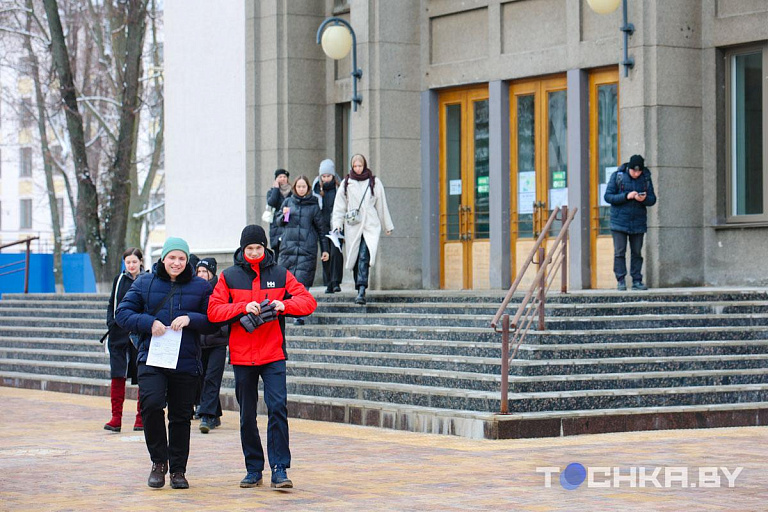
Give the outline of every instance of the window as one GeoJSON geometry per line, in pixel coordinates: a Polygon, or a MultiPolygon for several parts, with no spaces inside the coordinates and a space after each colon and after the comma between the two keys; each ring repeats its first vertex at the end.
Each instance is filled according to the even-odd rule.
{"type": "Polygon", "coordinates": [[[159,205],[163,205],[149,213],[148,218],[150,229],[156,226],[165,224],[165,213],[164,204],[165,200],[164,191],[157,191],[159,192],[152,193],[150,197],[150,208],[159,205]]]}
{"type": "Polygon", "coordinates": [[[349,169],[351,156],[350,151],[350,133],[349,128],[350,124],[351,104],[349,102],[345,103],[336,104],[335,115],[335,157],[336,173],[341,177],[345,176],[349,169]]]}
{"type": "Polygon", "coordinates": [[[765,202],[768,197],[768,174],[764,160],[764,151],[766,131],[766,112],[763,107],[767,81],[762,73],[768,68],[766,64],[767,48],[763,46],[734,50],[726,54],[726,69],[727,167],[727,221],[732,222],[768,221],[768,213],[765,202]]]}
{"type": "Polygon", "coordinates": [[[23,230],[26,229],[32,229],[32,199],[20,199],[20,224],[19,229],[23,230]]]}
{"type": "Polygon", "coordinates": [[[19,114],[21,128],[28,128],[32,126],[34,121],[33,107],[31,98],[24,98],[23,97],[19,114]]]}
{"type": "Polygon", "coordinates": [[[32,148],[25,147],[20,149],[20,177],[32,177],[32,148]]]}

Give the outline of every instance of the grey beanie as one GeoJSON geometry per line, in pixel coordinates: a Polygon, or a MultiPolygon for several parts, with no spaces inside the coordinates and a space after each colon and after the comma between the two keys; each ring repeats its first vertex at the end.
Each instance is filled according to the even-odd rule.
{"type": "Polygon", "coordinates": [[[328,174],[334,175],[336,174],[334,162],[330,159],[326,159],[320,162],[319,169],[319,175],[328,174]]]}

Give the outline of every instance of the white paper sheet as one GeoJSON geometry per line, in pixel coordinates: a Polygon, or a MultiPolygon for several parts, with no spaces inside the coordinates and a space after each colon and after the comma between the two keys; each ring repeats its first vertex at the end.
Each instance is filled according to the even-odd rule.
{"type": "Polygon", "coordinates": [[[339,250],[341,250],[341,245],[340,240],[344,240],[344,235],[337,231],[331,231],[330,233],[325,235],[326,237],[330,239],[334,246],[339,250]]]}
{"type": "Polygon", "coordinates": [[[607,202],[606,202],[604,198],[607,187],[607,183],[603,183],[605,184],[600,184],[599,189],[599,205],[602,206],[609,206],[611,205],[607,202]]]}
{"type": "Polygon", "coordinates": [[[449,195],[461,195],[462,189],[462,182],[459,178],[459,180],[449,180],[449,195]]]}
{"type": "Polygon", "coordinates": [[[535,192],[520,192],[518,195],[518,214],[529,214],[533,213],[534,209],[533,204],[536,198],[535,192]]]}
{"type": "Polygon", "coordinates": [[[549,198],[549,208],[553,209],[560,206],[567,206],[568,202],[568,188],[561,188],[559,189],[550,189],[549,198]]]}
{"type": "Polygon", "coordinates": [[[181,341],[183,329],[179,331],[175,331],[166,325],[166,332],[161,336],[152,336],[150,343],[146,365],[172,369],[176,369],[178,362],[181,341]]]}

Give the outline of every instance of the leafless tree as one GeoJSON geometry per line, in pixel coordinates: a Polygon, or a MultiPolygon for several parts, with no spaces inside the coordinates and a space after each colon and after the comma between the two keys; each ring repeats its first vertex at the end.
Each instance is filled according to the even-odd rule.
{"type": "Polygon", "coordinates": [[[65,177],[65,189],[75,217],[76,230],[74,244],[79,252],[88,252],[98,281],[104,284],[120,267],[120,256],[127,245],[141,246],[140,236],[145,217],[135,214],[147,210],[158,171],[163,166],[163,81],[160,33],[162,26],[162,17],[155,0],[0,0],[0,36],[9,33],[22,37],[30,62],[30,73],[35,82],[36,116],[46,176],[53,226],[60,226],[53,183],[53,174],[65,177]],[[51,152],[51,136],[64,151],[57,154],[51,152]],[[77,186],[76,199],[67,173],[72,173],[77,186]],[[139,131],[141,118],[146,112],[147,120],[139,131]],[[142,139],[142,151],[137,150],[142,139]]]}

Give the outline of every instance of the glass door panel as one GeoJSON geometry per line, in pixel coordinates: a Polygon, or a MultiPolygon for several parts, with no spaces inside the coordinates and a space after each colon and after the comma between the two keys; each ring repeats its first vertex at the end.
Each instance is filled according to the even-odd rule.
{"type": "Polygon", "coordinates": [[[446,136],[445,155],[447,188],[445,186],[446,222],[446,239],[452,241],[458,241],[461,230],[459,209],[462,203],[461,197],[462,191],[462,164],[461,137],[462,133],[461,124],[461,104],[454,104],[445,106],[446,124],[446,136]]]}
{"type": "Polygon", "coordinates": [[[474,238],[478,240],[489,239],[490,233],[489,206],[489,100],[474,101],[474,171],[475,185],[474,190],[475,194],[474,201],[474,238]]]}
{"type": "Polygon", "coordinates": [[[590,76],[589,107],[590,114],[590,229],[591,251],[591,283],[593,288],[613,288],[616,284],[613,272],[613,245],[610,230],[610,205],[603,200],[609,178],[617,168],[620,162],[619,147],[619,111],[618,70],[594,71],[590,76]]]}
{"type": "MultiPolygon", "coordinates": [[[[556,207],[567,205],[568,190],[567,185],[567,101],[565,90],[548,92],[547,109],[548,132],[547,149],[547,159],[548,197],[545,222],[556,207]]],[[[556,237],[562,226],[561,220],[554,220],[548,235],[556,237]]]]}
{"type": "Polygon", "coordinates": [[[518,239],[534,239],[533,213],[537,200],[536,191],[536,158],[535,135],[536,125],[534,103],[535,96],[531,93],[517,97],[517,124],[512,128],[517,130],[517,156],[516,160],[517,166],[517,219],[515,232],[518,239]]]}

